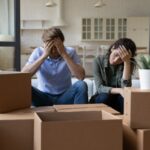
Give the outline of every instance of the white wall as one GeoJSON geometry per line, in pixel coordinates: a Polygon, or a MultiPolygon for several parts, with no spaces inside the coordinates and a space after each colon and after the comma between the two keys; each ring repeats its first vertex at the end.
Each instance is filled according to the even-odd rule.
{"type": "MultiPolygon", "coordinates": [[[[81,43],[81,18],[84,17],[118,17],[139,16],[150,16],[150,0],[104,0],[107,5],[105,7],[99,8],[95,8],[93,5],[98,1],[96,0],[62,0],[64,1],[63,5],[64,5],[63,11],[64,18],[67,24],[67,26],[61,28],[65,35],[66,39],[66,45],[87,44],[97,44],[93,42],[85,43],[81,43]]],[[[49,0],[21,0],[21,19],[47,19],[52,21],[52,24],[55,20],[57,15],[57,6],[55,7],[45,7],[45,3],[49,0]]],[[[22,34],[22,48],[24,48],[32,46],[40,46],[42,43],[40,37],[41,39],[42,30],[35,30],[33,31],[23,31],[22,34]]],[[[56,2],[57,4],[57,0],[53,0],[56,2]]]]}

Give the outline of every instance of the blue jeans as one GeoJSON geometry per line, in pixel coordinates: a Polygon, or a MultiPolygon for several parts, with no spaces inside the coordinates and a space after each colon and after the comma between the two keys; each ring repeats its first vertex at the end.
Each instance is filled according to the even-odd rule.
{"type": "Polygon", "coordinates": [[[68,90],[61,94],[57,95],[55,95],[43,92],[39,90],[34,87],[32,87],[32,105],[35,106],[51,106],[55,104],[83,104],[88,103],[88,97],[87,90],[88,92],[87,85],[84,81],[80,80],[78,81],[69,88],[68,90]]]}
{"type": "Polygon", "coordinates": [[[115,109],[121,113],[123,114],[124,109],[123,111],[124,105],[124,98],[119,94],[114,94],[102,93],[98,95],[95,100],[95,103],[103,103],[115,109]]]}

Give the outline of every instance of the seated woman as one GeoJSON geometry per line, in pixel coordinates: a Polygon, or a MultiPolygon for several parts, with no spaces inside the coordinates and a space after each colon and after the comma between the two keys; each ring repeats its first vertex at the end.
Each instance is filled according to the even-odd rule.
{"type": "Polygon", "coordinates": [[[94,61],[94,80],[96,85],[97,93],[94,97],[94,102],[97,103],[104,103],[123,113],[123,105],[124,101],[123,94],[123,88],[126,87],[130,87],[131,85],[131,76],[135,67],[135,61],[133,57],[135,56],[136,50],[136,46],[134,42],[130,39],[126,38],[121,38],[112,44],[108,50],[107,54],[102,56],[98,56],[94,61]]]}

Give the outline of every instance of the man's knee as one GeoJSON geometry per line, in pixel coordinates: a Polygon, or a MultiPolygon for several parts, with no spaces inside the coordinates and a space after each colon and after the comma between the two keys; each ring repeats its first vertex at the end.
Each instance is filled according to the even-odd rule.
{"type": "Polygon", "coordinates": [[[82,90],[87,90],[88,89],[87,84],[85,81],[81,80],[77,81],[74,85],[75,86],[79,89],[82,90]]]}

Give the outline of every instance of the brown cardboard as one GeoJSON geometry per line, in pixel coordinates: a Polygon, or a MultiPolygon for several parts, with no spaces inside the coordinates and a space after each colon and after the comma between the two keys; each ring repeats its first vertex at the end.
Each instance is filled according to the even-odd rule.
{"type": "Polygon", "coordinates": [[[22,110],[14,111],[10,113],[0,114],[0,150],[33,150],[33,134],[34,112],[41,112],[46,111],[51,112],[55,111],[53,107],[38,107],[36,108],[24,109],[22,110]]]}
{"type": "Polygon", "coordinates": [[[24,114],[22,115],[26,114],[30,113],[30,114],[34,115],[35,112],[55,112],[56,111],[54,107],[52,106],[43,106],[39,107],[34,107],[22,109],[16,110],[11,112],[11,114],[17,114],[15,113],[20,114],[24,114]]]}
{"type": "Polygon", "coordinates": [[[54,109],[55,108],[57,112],[72,112],[87,111],[99,111],[103,110],[112,114],[118,115],[121,113],[117,111],[112,108],[107,106],[108,105],[102,104],[75,104],[73,105],[54,105],[54,109]]]}
{"type": "Polygon", "coordinates": [[[102,104],[72,104],[74,105],[70,104],[68,105],[54,105],[54,108],[58,109],[56,110],[65,109],[72,109],[85,108],[96,108],[99,107],[97,108],[101,107],[105,107],[108,105],[102,104]]]}
{"type": "Polygon", "coordinates": [[[0,116],[0,149],[3,150],[33,150],[33,116],[27,115],[6,115],[2,116],[4,117],[0,116]]]}
{"type": "Polygon", "coordinates": [[[124,103],[125,109],[124,114],[125,119],[130,127],[133,128],[137,129],[140,128],[146,129],[150,128],[150,90],[144,90],[133,88],[125,88],[125,95],[124,99],[125,105],[124,103]]]}
{"type": "Polygon", "coordinates": [[[137,150],[137,135],[136,130],[131,129],[129,125],[128,127],[128,125],[125,119],[124,120],[124,115],[117,115],[117,118],[118,116],[121,120],[122,118],[123,124],[122,123],[123,129],[123,150],[137,150]]]}
{"type": "Polygon", "coordinates": [[[138,146],[138,150],[150,150],[150,129],[139,129],[138,131],[137,129],[137,134],[138,146]]]}
{"type": "Polygon", "coordinates": [[[16,109],[20,109],[24,108],[32,106],[31,105],[31,75],[28,73],[13,72],[9,72],[1,71],[0,74],[0,113],[8,112],[16,109]]]}
{"type": "Polygon", "coordinates": [[[69,112],[71,113],[63,112],[52,112],[54,113],[49,112],[45,113],[43,112],[37,113],[35,114],[34,131],[34,150],[50,150],[48,149],[56,150],[60,150],[58,149],[65,150],[122,150],[122,127],[121,120],[119,120],[114,116],[109,113],[101,111],[99,112],[69,112]]]}

